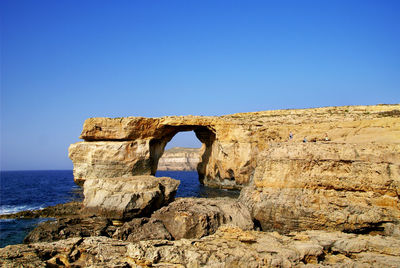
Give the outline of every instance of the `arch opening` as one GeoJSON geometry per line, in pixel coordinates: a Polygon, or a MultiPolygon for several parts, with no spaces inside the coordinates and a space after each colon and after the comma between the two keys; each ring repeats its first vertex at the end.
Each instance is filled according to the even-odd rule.
{"type": "MultiPolygon", "coordinates": [[[[212,153],[212,146],[215,140],[215,134],[212,129],[205,126],[196,126],[187,125],[183,126],[165,126],[160,135],[150,141],[151,167],[152,175],[172,177],[181,181],[176,197],[212,197],[221,196],[238,197],[239,192],[230,191],[212,188],[204,186],[204,179],[206,175],[208,163],[212,153]],[[192,170],[185,169],[177,170],[173,170],[173,165],[167,170],[158,170],[160,159],[166,150],[171,149],[177,152],[180,150],[172,147],[186,147],[191,144],[197,146],[198,150],[197,154],[198,162],[197,166],[192,164],[192,170]],[[184,141],[177,141],[182,135],[177,133],[185,132],[185,137],[184,141]],[[177,139],[173,139],[177,134],[177,139]],[[190,135],[191,130],[192,134],[190,135]]],[[[178,156],[185,157],[196,149],[188,149],[185,153],[177,153],[178,156]]],[[[161,167],[167,167],[165,157],[161,162],[161,167]]],[[[171,161],[183,162],[187,161],[187,159],[172,159],[171,161]]],[[[166,155],[175,153],[169,150],[166,155]]]]}

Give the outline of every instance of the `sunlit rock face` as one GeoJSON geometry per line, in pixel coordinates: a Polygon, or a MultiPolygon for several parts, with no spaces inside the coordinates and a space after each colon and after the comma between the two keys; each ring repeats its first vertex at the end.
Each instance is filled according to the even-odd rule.
{"type": "Polygon", "coordinates": [[[85,198],[83,202],[85,213],[92,213],[98,216],[103,216],[107,218],[128,220],[135,217],[148,216],[153,212],[174,200],[175,193],[179,185],[179,181],[166,177],[161,178],[150,176],[132,176],[134,177],[116,178],[87,179],[84,184],[84,194],[85,198]]]}
{"type": "Polygon", "coordinates": [[[200,149],[192,148],[174,147],[164,152],[163,156],[159,160],[157,170],[166,171],[195,171],[200,161],[200,149]]]}
{"type": "Polygon", "coordinates": [[[400,217],[400,205],[399,201],[400,189],[400,158],[398,152],[400,152],[400,144],[343,144],[319,143],[306,143],[302,144],[286,143],[274,145],[259,155],[253,178],[252,185],[242,190],[240,200],[249,206],[255,220],[259,222],[263,230],[278,230],[287,232],[296,230],[317,229],[327,229],[347,231],[354,231],[373,228],[387,222],[399,221],[400,217]]]}
{"type": "Polygon", "coordinates": [[[352,230],[399,220],[400,172],[400,105],[379,105],[374,106],[353,106],[292,110],[280,110],[237,114],[218,117],[190,116],[173,116],[157,118],[128,117],[124,118],[90,118],[85,121],[81,137],[85,141],[71,145],[69,152],[74,165],[74,177],[77,182],[83,182],[87,179],[103,177],[126,177],[143,174],[155,174],[166,144],[180,131],[194,131],[197,137],[203,143],[200,153],[200,161],[197,167],[200,181],[207,186],[243,189],[240,200],[248,206],[253,216],[263,229],[287,230],[292,229],[302,230],[307,227],[352,230]]]}

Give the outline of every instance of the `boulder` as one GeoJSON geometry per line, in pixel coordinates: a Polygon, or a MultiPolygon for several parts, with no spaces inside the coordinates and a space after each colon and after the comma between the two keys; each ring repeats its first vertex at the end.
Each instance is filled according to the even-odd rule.
{"type": "Polygon", "coordinates": [[[84,186],[84,194],[85,198],[83,202],[84,206],[84,212],[102,216],[108,218],[115,219],[128,220],[135,217],[148,216],[154,211],[169,203],[174,200],[175,194],[180,182],[176,180],[167,177],[139,176],[132,176],[134,177],[118,178],[86,179],[84,186]]]}
{"type": "Polygon", "coordinates": [[[245,206],[233,199],[227,198],[181,198],[160,209],[152,215],[152,219],[156,219],[162,222],[166,228],[175,240],[186,238],[198,238],[212,234],[222,225],[227,224],[240,227],[241,228],[247,230],[253,229],[254,226],[249,211],[245,206]]]}
{"type": "Polygon", "coordinates": [[[143,218],[137,218],[125,223],[120,227],[116,229],[115,233],[111,236],[115,239],[123,240],[124,241],[135,242],[147,240],[163,239],[168,240],[172,240],[172,236],[167,230],[164,225],[161,221],[155,219],[143,218]]]}

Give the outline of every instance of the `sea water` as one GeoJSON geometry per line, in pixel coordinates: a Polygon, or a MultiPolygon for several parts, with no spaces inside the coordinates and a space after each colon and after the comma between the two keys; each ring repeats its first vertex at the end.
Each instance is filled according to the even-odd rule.
{"type": "MultiPolygon", "coordinates": [[[[68,202],[73,201],[79,201],[83,198],[81,188],[74,183],[73,178],[73,174],[71,170],[51,170],[47,171],[0,171],[0,214],[8,214],[26,210],[33,210],[68,202]]],[[[199,183],[197,171],[158,171],[155,176],[160,177],[165,176],[180,180],[180,185],[177,192],[176,197],[217,197],[219,196],[237,198],[240,192],[236,191],[229,191],[220,189],[216,189],[204,186],[199,183]]],[[[8,245],[21,243],[26,235],[39,223],[49,219],[6,219],[0,221],[0,248],[8,245]]]]}

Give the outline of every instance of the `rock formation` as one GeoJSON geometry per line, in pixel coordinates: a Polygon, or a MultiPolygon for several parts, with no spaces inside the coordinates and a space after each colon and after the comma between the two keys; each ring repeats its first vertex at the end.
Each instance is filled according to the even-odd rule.
{"type": "Polygon", "coordinates": [[[81,137],[84,141],[71,145],[69,155],[74,164],[74,177],[77,182],[103,177],[128,177],[141,174],[154,174],[166,144],[177,132],[193,130],[203,145],[201,149],[201,160],[197,168],[201,182],[214,187],[243,189],[240,199],[250,210],[255,221],[264,230],[276,230],[284,232],[310,228],[352,231],[377,227],[387,222],[398,222],[400,218],[400,105],[379,105],[375,106],[352,106],[294,110],[282,110],[237,114],[218,117],[186,116],[176,116],[157,118],[128,117],[124,118],[91,118],[85,121],[81,137]]]}
{"type": "MultiPolygon", "coordinates": [[[[25,239],[32,244],[9,246],[0,250],[0,266],[10,267],[29,264],[33,267],[82,266],[111,267],[174,267],[178,266],[199,267],[289,267],[306,265],[327,266],[397,267],[400,260],[400,105],[379,105],[375,106],[353,106],[259,112],[213,117],[194,116],[151,118],[132,117],[126,118],[92,118],[85,121],[81,137],[84,141],[71,145],[69,155],[74,164],[74,179],[79,184],[84,184],[85,199],[83,213],[94,213],[104,217],[84,216],[43,223],[25,239]],[[181,198],[173,201],[178,182],[169,178],[157,178],[149,175],[154,174],[166,144],[177,132],[193,130],[203,144],[200,151],[201,159],[197,167],[200,181],[208,186],[242,189],[238,200],[220,199],[181,198]],[[113,224],[116,218],[124,221],[113,224]]],[[[56,208],[67,214],[69,209],[56,208]]]]}
{"type": "Polygon", "coordinates": [[[106,218],[128,220],[137,217],[151,215],[152,212],[173,201],[177,189],[179,185],[179,181],[166,177],[161,178],[150,176],[132,176],[134,177],[114,178],[109,178],[87,179],[84,184],[84,194],[85,198],[83,203],[86,213],[91,212],[96,215],[100,215],[106,218]]]}
{"type": "MultiPolygon", "coordinates": [[[[111,177],[122,177],[147,174],[155,174],[159,159],[163,153],[165,146],[177,132],[193,130],[198,138],[203,144],[201,151],[201,161],[197,168],[201,179],[204,184],[226,188],[240,188],[249,184],[255,167],[257,155],[275,144],[284,142],[301,143],[304,137],[309,141],[320,142],[328,138],[332,144],[337,144],[337,150],[341,150],[349,144],[367,144],[372,145],[387,144],[388,146],[399,143],[400,129],[400,105],[381,105],[379,106],[353,106],[292,110],[282,110],[237,114],[218,117],[188,116],[173,116],[157,118],[128,117],[124,118],[90,118],[85,121],[81,137],[85,141],[70,145],[69,156],[74,164],[74,179],[79,182],[88,178],[111,177]],[[289,140],[289,132],[293,133],[293,139],[289,140]]],[[[310,155],[301,155],[305,159],[309,159],[310,155]]]]}
{"type": "Polygon", "coordinates": [[[157,170],[166,171],[172,170],[173,171],[193,171],[197,170],[197,166],[200,161],[200,149],[194,148],[175,147],[165,151],[162,156],[159,160],[157,170]]]}
{"type": "Polygon", "coordinates": [[[49,243],[45,242],[26,245],[13,245],[0,249],[0,267],[6,267],[294,267],[308,265],[312,267],[398,267],[400,260],[400,240],[394,237],[348,234],[337,232],[314,231],[294,232],[287,236],[272,232],[243,231],[239,228],[223,226],[215,234],[198,239],[184,239],[175,241],[161,240],[150,240],[131,243],[100,236],[81,238],[72,238],[49,243]]]}
{"type": "Polygon", "coordinates": [[[250,230],[254,227],[252,219],[247,207],[233,199],[225,198],[219,198],[215,199],[209,198],[181,198],[155,212],[151,217],[162,222],[174,239],[177,240],[184,238],[200,238],[212,234],[221,226],[225,224],[228,224],[239,227],[245,230],[250,230]]]}

